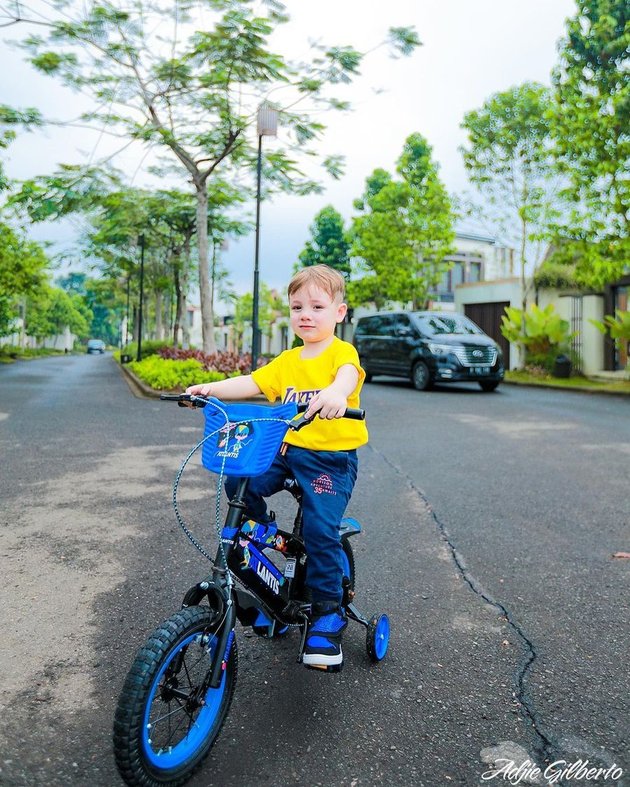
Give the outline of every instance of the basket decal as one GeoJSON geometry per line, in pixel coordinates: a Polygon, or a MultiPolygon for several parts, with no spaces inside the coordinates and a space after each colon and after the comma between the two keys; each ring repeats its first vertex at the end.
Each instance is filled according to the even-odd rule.
{"type": "Polygon", "coordinates": [[[242,404],[226,404],[211,398],[204,409],[205,423],[205,438],[202,448],[202,465],[212,472],[231,476],[248,477],[262,474],[270,467],[279,449],[288,428],[288,422],[297,414],[297,406],[293,404],[286,404],[274,407],[262,405],[242,404]]]}

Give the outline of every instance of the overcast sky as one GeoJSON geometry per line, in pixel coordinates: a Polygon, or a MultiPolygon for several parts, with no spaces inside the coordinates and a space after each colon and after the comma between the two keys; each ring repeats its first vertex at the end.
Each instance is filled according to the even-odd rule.
{"type": "MultiPolygon", "coordinates": [[[[350,93],[354,109],[349,113],[328,113],[322,120],[329,126],[320,147],[325,154],[337,153],[346,156],[346,175],[337,183],[325,177],[326,192],[312,197],[281,197],[263,204],[261,226],[261,278],[271,287],[284,288],[298,255],[309,236],[308,227],[316,213],[326,204],[332,204],[348,220],[353,213],[352,201],[362,193],[365,179],[376,167],[392,170],[407,135],[420,131],[431,143],[443,180],[451,193],[461,193],[468,187],[458,147],[466,141],[460,125],[465,112],[478,107],[492,94],[528,80],[549,84],[551,70],[557,59],[557,42],[564,32],[564,20],[575,13],[575,0],[356,0],[287,0],[291,20],[272,41],[277,50],[290,57],[304,53],[309,36],[330,44],[349,44],[366,51],[382,39],[390,26],[414,25],[423,44],[410,58],[390,60],[382,50],[368,57],[350,93]]],[[[54,170],[56,164],[95,161],[107,151],[107,140],[95,132],[63,129],[21,135],[9,152],[8,174],[19,179],[54,170]]],[[[68,118],[82,110],[81,98],[59,86],[54,80],[34,73],[15,48],[0,44],[0,68],[4,75],[1,102],[18,107],[36,106],[47,116],[68,118]]],[[[239,293],[252,290],[254,235],[230,244],[222,258],[239,293]]],[[[69,221],[53,226],[34,228],[34,237],[54,240],[57,247],[71,245],[75,230],[69,221]]],[[[140,151],[129,153],[114,162],[131,175],[135,186],[149,185],[140,151]]],[[[17,37],[16,27],[3,30],[7,39],[17,37]]],[[[279,143],[265,137],[264,144],[270,148],[279,143]]]]}

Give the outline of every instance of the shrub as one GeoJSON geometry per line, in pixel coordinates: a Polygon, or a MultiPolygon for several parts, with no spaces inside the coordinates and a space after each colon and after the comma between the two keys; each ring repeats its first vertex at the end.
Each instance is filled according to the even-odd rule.
{"type": "Polygon", "coordinates": [[[19,358],[23,359],[65,354],[63,350],[48,348],[25,348],[14,345],[5,345],[0,348],[0,359],[4,362],[9,362],[19,358]]]}
{"type": "Polygon", "coordinates": [[[525,348],[526,365],[542,367],[548,370],[552,370],[556,357],[560,354],[569,352],[570,341],[576,334],[570,332],[570,324],[556,313],[552,303],[543,309],[533,304],[530,310],[523,315],[523,310],[513,307],[507,307],[502,318],[501,332],[508,341],[521,344],[525,348]]]}
{"type": "MultiPolygon", "coordinates": [[[[169,349],[166,340],[143,340],[141,347],[141,355],[142,359],[154,355],[158,354],[161,349],[169,349]]],[[[122,353],[130,356],[135,361],[137,357],[137,342],[130,342],[123,348],[122,353]]]]}
{"type": "Polygon", "coordinates": [[[226,375],[220,372],[205,370],[200,362],[193,358],[182,360],[166,359],[156,355],[152,355],[138,362],[129,363],[130,370],[151,387],[157,390],[181,391],[193,384],[208,382],[214,382],[225,379],[226,375]]]}
{"type": "MultiPolygon", "coordinates": [[[[246,374],[251,371],[251,353],[238,354],[231,352],[217,352],[213,354],[206,354],[200,350],[165,347],[158,351],[161,358],[173,360],[181,360],[194,359],[198,361],[205,370],[221,372],[225,375],[246,374]]],[[[260,358],[258,365],[264,365],[266,359],[260,358]]]]}
{"type": "Polygon", "coordinates": [[[623,349],[625,343],[630,343],[630,311],[617,310],[615,315],[605,315],[603,322],[593,320],[589,321],[599,329],[604,335],[609,334],[616,344],[619,349],[623,349]]]}

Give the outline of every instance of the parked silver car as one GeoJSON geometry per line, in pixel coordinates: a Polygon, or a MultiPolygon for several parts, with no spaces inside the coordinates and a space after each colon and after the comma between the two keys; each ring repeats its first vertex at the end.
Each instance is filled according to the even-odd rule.
{"type": "Polygon", "coordinates": [[[99,339],[91,339],[87,341],[87,346],[86,350],[88,354],[95,353],[99,353],[104,354],[106,347],[105,342],[99,339]]]}

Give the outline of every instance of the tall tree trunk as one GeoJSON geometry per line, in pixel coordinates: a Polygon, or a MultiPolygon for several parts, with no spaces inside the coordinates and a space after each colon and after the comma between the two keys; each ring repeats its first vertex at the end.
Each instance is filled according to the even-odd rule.
{"type": "Polygon", "coordinates": [[[195,180],[197,200],[197,223],[196,221],[199,270],[199,283],[202,327],[203,349],[205,353],[212,354],[216,352],[216,344],[214,336],[214,320],[211,289],[209,280],[208,239],[208,199],[206,181],[195,180]]]}
{"type": "Polygon", "coordinates": [[[216,284],[216,242],[213,237],[212,246],[212,255],[211,270],[210,287],[211,301],[213,312],[214,313],[215,288],[216,284]]]}
{"type": "Polygon", "coordinates": [[[191,235],[187,234],[185,238],[184,247],[184,251],[181,274],[181,299],[182,329],[182,347],[187,350],[190,345],[190,334],[187,311],[187,302],[189,283],[190,263],[191,249],[190,247],[191,235]]]}
{"type": "Polygon", "coordinates": [[[160,290],[156,290],[155,295],[155,338],[160,341],[164,339],[163,314],[164,305],[163,296],[163,292],[160,290]]]}
{"type": "Polygon", "coordinates": [[[182,291],[180,279],[180,275],[181,257],[174,261],[173,277],[174,281],[175,297],[175,315],[173,329],[173,346],[176,347],[179,343],[179,333],[183,318],[183,305],[182,291]]]}

